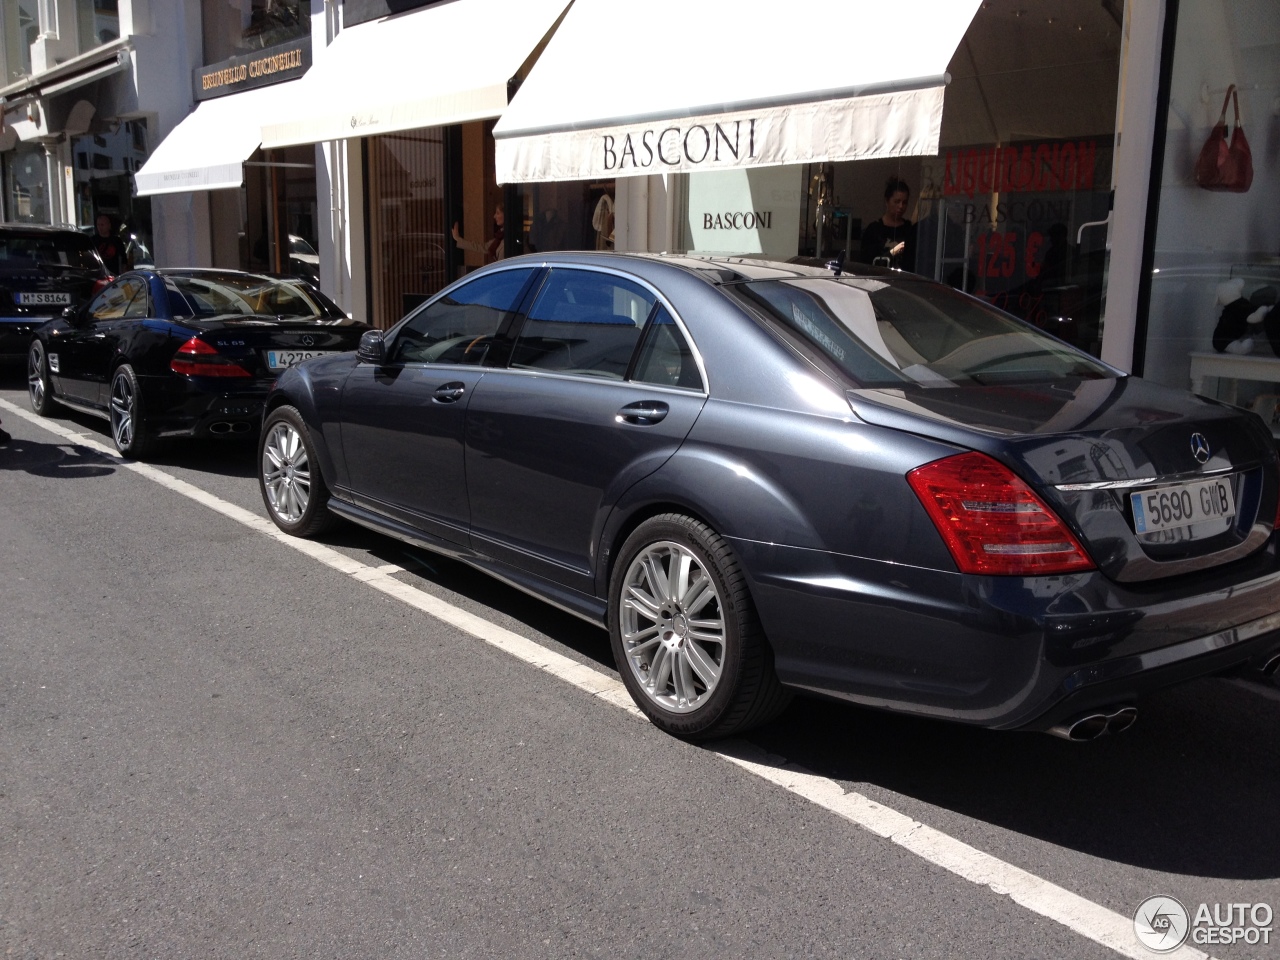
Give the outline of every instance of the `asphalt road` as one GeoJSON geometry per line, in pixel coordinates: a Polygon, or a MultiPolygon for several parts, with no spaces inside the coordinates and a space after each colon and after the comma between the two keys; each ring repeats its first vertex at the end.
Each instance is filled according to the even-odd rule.
{"type": "MultiPolygon", "coordinates": [[[[1280,689],[1232,679],[1205,680],[1148,698],[1132,731],[1081,746],[1038,735],[985,732],[804,699],[746,743],[698,748],[667,737],[629,713],[83,445],[0,408],[14,441],[0,456],[0,950],[18,958],[406,957],[1115,957],[1121,953],[991,888],[725,760],[722,752],[744,753],[768,768],[796,765],[1127,919],[1147,896],[1167,893],[1188,904],[1267,903],[1280,910],[1280,689]]],[[[606,634],[458,565],[347,525],[323,541],[343,556],[393,571],[396,580],[614,678],[606,634]]],[[[172,447],[155,464],[160,471],[263,517],[250,445],[172,447]]],[[[48,423],[109,445],[104,422],[65,411],[48,423]]],[[[1280,956],[1276,943],[1204,947],[1221,959],[1280,956]]],[[[24,383],[10,371],[0,397],[25,409],[24,383]]]]}

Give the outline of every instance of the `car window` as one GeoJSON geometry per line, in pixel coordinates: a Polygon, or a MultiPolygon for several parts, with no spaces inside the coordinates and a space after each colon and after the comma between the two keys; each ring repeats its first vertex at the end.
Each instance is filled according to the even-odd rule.
{"type": "Polygon", "coordinates": [[[133,319],[150,317],[150,298],[146,283],[142,283],[138,292],[129,303],[124,314],[124,319],[133,319]]]}
{"type": "Polygon", "coordinates": [[[172,275],[166,278],[173,315],[207,317],[230,314],[285,317],[345,319],[345,315],[323,298],[295,282],[249,274],[212,273],[198,276],[172,275]]]}
{"type": "Polygon", "coordinates": [[[481,276],[450,291],[443,296],[419,309],[396,332],[389,354],[389,363],[430,363],[481,364],[487,354],[491,340],[498,332],[507,316],[518,307],[522,293],[534,272],[534,268],[497,271],[481,276]]]}
{"type": "Polygon", "coordinates": [[[863,387],[888,387],[914,383],[924,386],[986,385],[998,383],[1031,383],[1066,378],[1108,378],[1115,374],[1095,359],[982,302],[941,285],[904,279],[891,282],[861,278],[807,278],[757,281],[737,286],[729,292],[754,303],[765,314],[835,363],[863,387]]]}
{"type": "Polygon", "coordinates": [[[38,235],[7,235],[0,232],[0,261],[32,262],[48,266],[70,268],[100,276],[106,272],[95,252],[92,239],[75,233],[38,235]]]}
{"type": "Polygon", "coordinates": [[[514,345],[511,364],[513,368],[539,369],[617,379],[624,378],[644,324],[656,300],[654,295],[639,285],[623,278],[599,272],[554,268],[535,301],[514,345]]]}
{"type": "Polygon", "coordinates": [[[86,312],[88,318],[95,321],[103,321],[123,318],[131,301],[146,286],[139,277],[127,277],[108,286],[91,302],[86,312]]]}
{"type": "Polygon", "coordinates": [[[692,351],[684,335],[665,306],[659,305],[652,321],[647,329],[632,379],[639,382],[698,390],[703,390],[702,378],[692,351]]]}

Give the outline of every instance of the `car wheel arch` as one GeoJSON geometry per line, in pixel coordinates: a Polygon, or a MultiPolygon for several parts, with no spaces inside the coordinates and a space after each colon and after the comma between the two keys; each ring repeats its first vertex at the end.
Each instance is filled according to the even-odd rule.
{"type": "Polygon", "coordinates": [[[634,505],[631,509],[623,511],[615,506],[615,514],[606,525],[601,542],[600,561],[597,565],[596,589],[599,596],[607,597],[613,570],[622,546],[635,530],[654,517],[666,514],[680,514],[716,530],[716,524],[706,513],[682,501],[668,499],[648,501],[634,505]]]}

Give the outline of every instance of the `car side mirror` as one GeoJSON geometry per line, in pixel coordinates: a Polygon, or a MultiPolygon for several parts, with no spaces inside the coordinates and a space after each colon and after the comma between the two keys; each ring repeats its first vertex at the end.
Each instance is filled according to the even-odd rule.
{"type": "Polygon", "coordinates": [[[71,305],[67,305],[61,312],[61,317],[67,322],[72,325],[78,325],[84,320],[84,314],[81,306],[71,305]]]}
{"type": "Polygon", "coordinates": [[[385,362],[386,350],[383,332],[379,330],[368,330],[361,336],[357,352],[358,361],[381,365],[385,362]]]}

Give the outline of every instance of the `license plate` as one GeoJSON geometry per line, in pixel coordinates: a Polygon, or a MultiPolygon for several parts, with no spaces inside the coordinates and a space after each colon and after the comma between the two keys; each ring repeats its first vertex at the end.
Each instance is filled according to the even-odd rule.
{"type": "Polygon", "coordinates": [[[273,350],[267,352],[267,365],[272,370],[282,370],[309,358],[328,355],[334,351],[314,350],[273,350]]]}
{"type": "Polygon", "coordinates": [[[1135,531],[1140,534],[1191,526],[1204,521],[1228,519],[1235,516],[1236,508],[1231,478],[1226,476],[1212,479],[1162,487],[1130,495],[1135,524],[1135,531]]]}
{"type": "Polygon", "coordinates": [[[65,292],[18,292],[16,296],[17,303],[23,305],[70,305],[72,301],[71,293],[65,292]]]}

